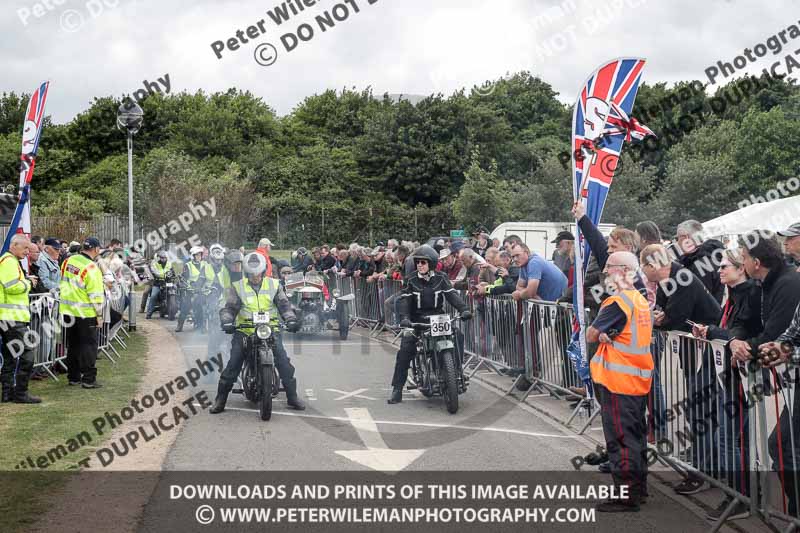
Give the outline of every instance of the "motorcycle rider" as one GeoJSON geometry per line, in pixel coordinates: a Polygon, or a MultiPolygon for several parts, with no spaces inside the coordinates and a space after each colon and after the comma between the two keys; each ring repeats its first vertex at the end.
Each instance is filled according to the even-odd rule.
{"type": "MultiPolygon", "coordinates": [[[[435,271],[439,256],[433,248],[427,245],[422,245],[411,255],[417,270],[404,279],[402,291],[397,303],[399,317],[401,318],[400,327],[411,328],[413,323],[428,323],[428,316],[444,314],[444,299],[453,307],[459,311],[462,320],[472,319],[472,314],[445,274],[435,271]]],[[[408,370],[416,352],[416,339],[412,336],[402,336],[401,345],[396,357],[396,361],[392,383],[392,393],[388,403],[393,404],[402,402],[402,390],[407,380],[408,370]]]]}
{"type": "Polygon", "coordinates": [[[225,249],[221,244],[215,243],[210,246],[209,251],[209,264],[213,273],[210,284],[209,285],[219,291],[217,294],[221,294],[223,288],[224,272],[225,268],[223,263],[225,258],[225,249]]]}
{"type": "Polygon", "coordinates": [[[176,332],[183,332],[183,325],[190,309],[192,310],[195,327],[205,334],[206,330],[204,315],[204,302],[205,292],[213,280],[214,275],[213,270],[209,264],[202,260],[203,248],[199,246],[193,246],[190,250],[191,259],[185,266],[182,273],[183,278],[194,291],[194,295],[190,292],[186,292],[181,302],[181,307],[176,332]]]}
{"type": "Polygon", "coordinates": [[[156,257],[149,266],[153,280],[150,291],[150,295],[147,304],[147,308],[146,319],[151,319],[155,306],[158,302],[161,289],[160,284],[156,282],[165,280],[167,272],[172,269],[172,264],[169,262],[167,252],[163,250],[158,252],[156,257]]]}
{"type": "Polygon", "coordinates": [[[214,404],[210,410],[211,415],[224,411],[228,395],[240,373],[244,362],[244,342],[251,333],[253,329],[236,330],[236,324],[252,319],[254,313],[260,311],[268,311],[271,318],[271,325],[275,342],[273,349],[275,365],[286,392],[288,408],[304,411],[305,405],[297,395],[297,381],[294,376],[295,370],[289,359],[282,341],[278,320],[279,313],[286,322],[286,329],[291,332],[296,332],[301,328],[284,291],[278,281],[265,275],[266,262],[260,254],[252,253],[246,257],[243,267],[245,276],[232,283],[232,288],[225,290],[225,306],[220,312],[220,319],[224,332],[233,334],[230,358],[220,378],[217,395],[214,404]]]}

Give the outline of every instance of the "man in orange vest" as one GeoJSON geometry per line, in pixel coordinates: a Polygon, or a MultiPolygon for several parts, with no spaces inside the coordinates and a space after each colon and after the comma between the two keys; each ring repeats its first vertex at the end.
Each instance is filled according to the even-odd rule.
{"type": "Polygon", "coordinates": [[[620,488],[620,497],[598,504],[597,510],[601,512],[627,512],[638,511],[643,499],[647,497],[647,453],[645,410],[652,379],[654,364],[650,349],[652,330],[652,317],[647,299],[635,288],[634,283],[637,278],[638,262],[636,256],[629,252],[617,252],[610,255],[605,266],[606,286],[611,296],[604,301],[594,322],[587,330],[586,341],[600,344],[590,363],[591,374],[596,395],[602,407],[602,419],[607,451],[615,484],[620,488]]]}
{"type": "Polygon", "coordinates": [[[273,266],[274,260],[270,256],[271,249],[272,245],[271,241],[267,238],[262,238],[259,242],[257,247],[256,252],[264,257],[266,261],[266,269],[265,276],[270,277],[277,278],[277,270],[273,273],[273,266]]]}

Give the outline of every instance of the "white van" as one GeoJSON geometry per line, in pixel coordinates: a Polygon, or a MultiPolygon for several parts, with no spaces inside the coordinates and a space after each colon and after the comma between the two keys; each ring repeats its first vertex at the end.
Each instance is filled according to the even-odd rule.
{"type": "MultiPolygon", "coordinates": [[[[576,224],[567,222],[560,223],[550,222],[507,222],[496,227],[491,234],[492,239],[497,238],[502,242],[507,235],[518,235],[532,251],[550,261],[557,246],[550,241],[554,241],[560,231],[569,230],[574,236],[576,232],[576,224]]],[[[605,237],[617,226],[614,224],[605,224],[601,223],[598,228],[605,237]]]]}

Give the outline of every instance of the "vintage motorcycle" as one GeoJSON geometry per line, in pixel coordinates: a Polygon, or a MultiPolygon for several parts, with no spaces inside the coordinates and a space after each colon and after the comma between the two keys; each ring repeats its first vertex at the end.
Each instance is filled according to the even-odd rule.
{"type": "Polygon", "coordinates": [[[413,379],[416,386],[409,389],[417,388],[426,397],[443,396],[449,414],[455,414],[458,410],[458,395],[464,393],[468,385],[468,381],[463,373],[462,361],[456,348],[456,333],[453,326],[460,318],[443,314],[429,316],[430,324],[422,323],[411,323],[411,327],[402,329],[402,335],[416,337],[416,354],[412,362],[413,379]]]}
{"type": "Polygon", "coordinates": [[[304,273],[298,272],[296,273],[288,274],[285,280],[285,291],[292,304],[293,309],[301,325],[301,333],[319,333],[328,329],[328,320],[337,320],[340,341],[348,339],[350,317],[349,302],[355,299],[355,294],[340,295],[337,290],[328,291],[323,276],[315,272],[304,273]]]}
{"type": "Polygon", "coordinates": [[[237,326],[236,330],[241,332],[245,329],[255,330],[244,339],[244,363],[240,379],[242,389],[233,388],[232,393],[242,393],[249,402],[258,403],[260,418],[265,421],[270,420],[272,412],[272,399],[279,394],[279,376],[275,367],[273,351],[274,343],[273,331],[270,325],[270,317],[268,312],[264,311],[254,313],[253,320],[244,322],[237,326]]]}
{"type": "Polygon", "coordinates": [[[177,277],[173,270],[169,269],[166,273],[164,279],[153,279],[153,286],[159,288],[159,294],[153,310],[157,309],[161,318],[167,317],[170,321],[175,320],[178,309],[178,284],[177,277]]]}

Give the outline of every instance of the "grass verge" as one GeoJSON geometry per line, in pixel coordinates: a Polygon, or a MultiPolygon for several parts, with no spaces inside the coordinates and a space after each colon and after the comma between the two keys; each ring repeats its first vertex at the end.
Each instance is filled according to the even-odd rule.
{"type": "Polygon", "coordinates": [[[144,372],[147,342],[143,335],[134,332],[127,342],[127,350],[118,350],[122,356],[114,365],[101,353],[97,361],[98,381],[103,384],[103,388],[90,390],[68,385],[66,375],[60,374],[58,382],[49,379],[31,382],[30,392],[44,400],[39,405],[0,404],[0,475],[4,481],[0,483],[0,513],[3,531],[24,531],[48,505],[49,494],[67,481],[77,470],[77,463],[88,456],[106,440],[110,432],[98,437],[91,421],[108,411],[117,412],[134,398],[144,372]],[[40,456],[47,456],[57,446],[63,444],[85,430],[93,440],[87,445],[51,463],[44,469],[19,470],[15,467],[28,457],[35,463],[40,456]]]}

